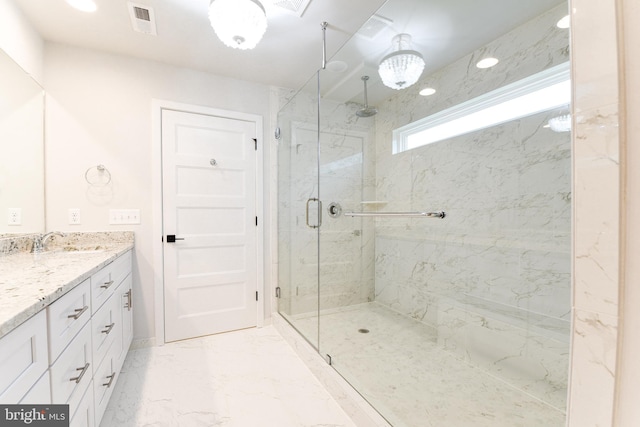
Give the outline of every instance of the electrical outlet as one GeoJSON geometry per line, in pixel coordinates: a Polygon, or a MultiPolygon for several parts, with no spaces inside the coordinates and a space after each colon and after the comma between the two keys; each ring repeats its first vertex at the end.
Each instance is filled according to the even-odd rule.
{"type": "Polygon", "coordinates": [[[8,225],[21,225],[21,208],[9,208],[8,211],[8,225]]]}
{"type": "Polygon", "coordinates": [[[81,224],[80,215],[80,209],[74,208],[72,208],[68,210],[68,223],[71,225],[77,225],[81,224]]]}

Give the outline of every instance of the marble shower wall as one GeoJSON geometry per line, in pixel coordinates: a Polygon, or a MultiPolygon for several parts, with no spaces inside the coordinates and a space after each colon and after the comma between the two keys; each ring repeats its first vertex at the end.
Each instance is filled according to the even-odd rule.
{"type": "Polygon", "coordinates": [[[380,211],[447,211],[446,219],[375,219],[375,300],[438,329],[439,343],[469,361],[490,370],[517,387],[526,389],[556,407],[565,408],[571,306],[571,134],[553,132],[544,126],[551,117],[567,111],[550,111],[394,155],[391,151],[393,130],[424,117],[569,60],[569,33],[554,24],[567,13],[567,5],[553,9],[445,68],[423,78],[415,87],[431,86],[439,91],[426,99],[411,89],[402,91],[379,106],[380,112],[376,118],[376,199],[387,201],[380,211]],[[499,66],[486,70],[477,69],[474,64],[488,53],[500,58],[499,66]]]}

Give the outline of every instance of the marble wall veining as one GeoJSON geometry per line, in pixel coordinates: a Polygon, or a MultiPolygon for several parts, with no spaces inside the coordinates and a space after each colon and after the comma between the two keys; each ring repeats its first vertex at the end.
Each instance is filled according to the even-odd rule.
{"type": "MultiPolygon", "coordinates": [[[[623,200],[621,176],[638,177],[633,168],[623,166],[634,164],[634,159],[624,157],[620,105],[636,106],[635,100],[620,98],[622,73],[620,66],[624,62],[627,80],[636,81],[640,72],[636,62],[629,59],[638,39],[633,12],[638,7],[631,1],[604,2],[596,0],[570,0],[572,65],[574,128],[572,137],[573,211],[573,253],[566,253],[571,257],[573,278],[572,285],[573,306],[569,318],[572,322],[570,384],[567,423],[568,427],[637,426],[637,375],[623,376],[628,373],[637,374],[637,352],[629,337],[637,335],[637,328],[633,328],[637,304],[631,303],[638,294],[633,282],[624,284],[620,272],[626,272],[626,279],[637,277],[637,268],[625,262],[621,238],[626,231],[620,221],[626,217],[627,227],[633,222],[624,210],[631,199],[637,202],[628,191],[623,200]],[[621,313],[625,314],[624,333],[619,330],[621,313]],[[621,62],[620,54],[626,54],[626,60],[621,62]]],[[[419,104],[407,94],[399,96],[394,113],[405,123],[435,111],[432,101],[419,104]]],[[[399,173],[388,176],[390,191],[401,191],[412,184],[411,177],[399,173]]],[[[511,71],[503,78],[512,81],[541,70],[533,62],[521,69],[511,71]]],[[[545,64],[569,58],[567,46],[551,51],[545,64]]],[[[491,79],[475,80],[478,94],[500,85],[491,79]]],[[[468,58],[468,66],[455,70],[460,78],[469,71],[476,72],[472,67],[475,58],[468,58]]],[[[438,318],[438,312],[422,314],[419,309],[413,316],[429,320],[438,318]]],[[[454,105],[465,98],[441,99],[442,108],[454,105]]],[[[390,133],[393,128],[391,124],[380,123],[377,131],[390,133]]],[[[547,37],[560,36],[549,22],[547,37]]],[[[393,244],[381,236],[375,244],[393,244]]],[[[432,223],[431,235],[442,224],[432,223]]],[[[467,236],[464,241],[481,241],[481,235],[473,239],[467,236]]],[[[530,54],[516,55],[525,62],[530,54]]],[[[547,243],[541,233],[539,247],[547,243]]],[[[417,295],[409,294],[406,299],[420,299],[417,295]]],[[[530,46],[534,50],[548,40],[530,46]]],[[[638,245],[626,243],[628,251],[638,245]]],[[[630,129],[638,126],[630,122],[625,125],[630,129]]],[[[449,92],[442,87],[440,93],[449,92]]]]}
{"type": "MultiPolygon", "coordinates": [[[[334,103],[322,98],[319,133],[317,128],[316,79],[312,79],[282,110],[279,117],[282,137],[278,143],[279,199],[279,253],[280,313],[301,317],[313,316],[318,309],[331,309],[373,300],[436,329],[439,346],[560,410],[565,410],[571,311],[571,142],[569,133],[556,133],[545,127],[549,119],[569,109],[560,108],[397,154],[391,154],[392,130],[404,125],[569,60],[569,30],[556,28],[556,22],[567,13],[566,5],[557,7],[441,70],[424,77],[416,87],[427,84],[439,90],[432,98],[419,97],[414,89],[402,91],[378,105],[379,113],[374,118],[360,119],[354,114],[359,105],[334,103]],[[412,219],[330,218],[325,214],[328,203],[338,200],[345,211],[447,211],[446,219],[412,219]],[[325,205],[321,231],[306,226],[305,205],[317,193],[325,205]],[[476,69],[475,62],[489,52],[502,59],[499,65],[489,70],[476,69]],[[321,142],[319,154],[316,143],[319,134],[321,142]],[[318,154],[321,170],[315,169],[318,154]]],[[[311,202],[310,222],[317,222],[315,202],[311,202]]],[[[322,333],[322,329],[305,335],[313,343],[322,333]]],[[[322,323],[311,322],[309,327],[322,328],[322,323]]]]}
{"type": "Polygon", "coordinates": [[[621,142],[619,124],[620,83],[619,79],[618,32],[617,2],[602,2],[595,0],[571,0],[571,29],[574,126],[573,144],[574,156],[574,237],[573,242],[574,254],[573,273],[574,277],[572,319],[573,324],[568,421],[570,427],[609,426],[613,424],[618,351],[619,297],[622,287],[620,271],[622,261],[620,212],[622,208],[621,189],[621,142]]]}
{"type": "Polygon", "coordinates": [[[380,104],[376,125],[376,199],[386,201],[385,211],[446,211],[445,219],[378,219],[375,223],[375,301],[438,329],[438,343],[473,364],[484,368],[513,385],[561,409],[565,408],[569,348],[571,281],[571,139],[569,133],[556,133],[545,127],[550,118],[569,111],[561,108],[392,155],[392,131],[401,126],[569,60],[569,31],[556,28],[556,22],[567,13],[566,6],[559,6],[437,72],[422,78],[418,85],[434,87],[439,92],[428,98],[419,97],[416,90],[406,90],[380,104]],[[499,65],[489,70],[476,69],[475,63],[488,52],[501,59],[499,65]]]}

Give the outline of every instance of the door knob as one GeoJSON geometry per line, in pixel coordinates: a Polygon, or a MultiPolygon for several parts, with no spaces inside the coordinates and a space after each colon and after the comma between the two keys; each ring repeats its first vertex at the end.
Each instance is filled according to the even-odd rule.
{"type": "Polygon", "coordinates": [[[178,238],[174,235],[167,235],[167,243],[173,243],[177,241],[178,240],[184,240],[184,238],[178,238]]]}

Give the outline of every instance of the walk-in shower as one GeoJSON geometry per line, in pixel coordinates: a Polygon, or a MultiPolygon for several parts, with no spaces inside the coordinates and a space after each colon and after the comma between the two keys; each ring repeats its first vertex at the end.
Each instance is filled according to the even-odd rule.
{"type": "Polygon", "coordinates": [[[526,5],[508,0],[449,2],[438,0],[390,0],[329,61],[343,61],[349,68],[340,74],[323,68],[295,93],[282,92],[278,123],[278,310],[361,395],[394,426],[415,427],[431,426],[550,427],[565,425],[570,319],[571,164],[568,81],[569,33],[555,24],[568,13],[566,2],[543,0],[526,5]],[[400,91],[383,86],[376,66],[388,53],[388,40],[398,33],[412,34],[413,48],[424,57],[426,68],[417,83],[400,91]],[[494,67],[482,69],[475,64],[489,55],[500,60],[494,67]],[[362,114],[363,108],[376,104],[377,114],[362,114]],[[418,93],[427,86],[436,92],[426,98],[418,93]]]}

